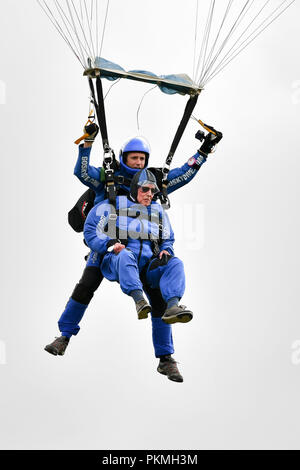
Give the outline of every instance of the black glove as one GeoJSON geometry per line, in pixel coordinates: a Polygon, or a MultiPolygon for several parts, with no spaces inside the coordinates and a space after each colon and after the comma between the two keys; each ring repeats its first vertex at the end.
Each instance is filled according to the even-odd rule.
{"type": "Polygon", "coordinates": [[[89,135],[85,138],[85,142],[93,143],[95,139],[99,132],[99,128],[97,124],[95,122],[84,127],[84,133],[89,135]]]}
{"type": "Polygon", "coordinates": [[[220,132],[212,128],[216,134],[215,136],[214,134],[209,132],[205,137],[204,141],[199,150],[201,152],[207,155],[212,152],[213,149],[218,142],[223,138],[223,134],[220,132]]]}

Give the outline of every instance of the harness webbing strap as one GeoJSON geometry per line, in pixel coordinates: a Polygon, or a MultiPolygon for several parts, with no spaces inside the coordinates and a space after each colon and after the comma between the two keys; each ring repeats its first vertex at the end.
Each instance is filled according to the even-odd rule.
{"type": "MultiPolygon", "coordinates": [[[[157,217],[155,217],[159,229],[158,233],[158,237],[152,237],[150,233],[150,238],[152,245],[153,252],[155,257],[160,253],[160,246],[163,241],[163,217],[161,212],[159,212],[157,217]]],[[[124,235],[127,237],[127,232],[124,234],[117,223],[117,220],[121,213],[123,215],[121,210],[115,208],[115,214],[110,214],[109,219],[115,224],[115,228],[116,240],[122,240],[124,235]]],[[[145,220],[149,221],[149,214],[143,214],[139,211],[132,214],[130,213],[130,209],[129,207],[128,214],[129,217],[135,219],[139,218],[141,220],[145,220]]],[[[108,225],[107,224],[104,230],[107,230],[108,225]]],[[[152,217],[150,221],[154,221],[152,217]]]]}
{"type": "Polygon", "coordinates": [[[113,152],[109,145],[106,121],[105,109],[104,102],[102,82],[100,76],[96,76],[96,81],[97,99],[96,96],[95,89],[93,81],[91,77],[88,77],[88,79],[92,97],[96,111],[97,117],[102,139],[104,153],[104,157],[103,166],[105,174],[105,181],[106,189],[110,203],[114,204],[116,200],[116,190],[114,178],[114,169],[115,157],[113,152]]]}
{"type": "Polygon", "coordinates": [[[162,193],[161,201],[167,208],[170,207],[170,204],[167,193],[167,179],[170,168],[173,158],[173,157],[181,139],[189,120],[196,105],[199,94],[191,96],[188,101],[185,108],[184,113],[176,133],[174,138],[163,168],[162,193]]]}
{"type": "Polygon", "coordinates": [[[101,133],[104,151],[107,152],[110,150],[110,146],[109,146],[107,129],[104,103],[103,90],[101,78],[97,75],[96,82],[96,86],[98,99],[99,115],[98,120],[101,133]]]}
{"type": "Polygon", "coordinates": [[[93,101],[95,106],[97,117],[102,138],[104,152],[108,152],[110,149],[108,139],[105,110],[104,103],[103,90],[100,76],[96,78],[96,82],[97,98],[96,97],[95,89],[93,81],[91,77],[88,77],[89,84],[93,101]]]}
{"type": "Polygon", "coordinates": [[[189,120],[196,105],[198,98],[199,94],[192,96],[191,96],[188,101],[185,108],[183,116],[176,133],[170,149],[169,154],[167,158],[168,163],[171,161],[181,139],[186,127],[189,120]]]}
{"type": "Polygon", "coordinates": [[[96,112],[98,120],[99,123],[100,118],[99,111],[99,107],[98,102],[96,98],[94,85],[93,81],[91,77],[88,77],[89,87],[90,87],[91,95],[96,112]]]}

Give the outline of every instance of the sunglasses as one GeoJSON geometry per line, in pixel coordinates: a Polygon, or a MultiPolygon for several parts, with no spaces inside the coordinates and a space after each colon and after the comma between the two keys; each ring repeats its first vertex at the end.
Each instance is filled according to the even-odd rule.
{"type": "Polygon", "coordinates": [[[140,188],[143,193],[147,193],[147,192],[151,191],[152,195],[153,195],[157,192],[156,188],[152,188],[145,186],[143,186],[140,188]]]}

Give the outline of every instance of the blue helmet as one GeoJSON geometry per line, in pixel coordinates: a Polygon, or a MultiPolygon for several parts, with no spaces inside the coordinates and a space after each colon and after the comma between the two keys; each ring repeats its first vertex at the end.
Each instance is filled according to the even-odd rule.
{"type": "Polygon", "coordinates": [[[148,165],[148,162],[150,154],[150,146],[146,139],[140,136],[138,136],[133,138],[126,142],[120,151],[120,155],[119,156],[121,165],[125,165],[127,168],[126,162],[126,158],[128,153],[131,152],[140,152],[145,154],[146,159],[145,164],[145,169],[148,165]]]}

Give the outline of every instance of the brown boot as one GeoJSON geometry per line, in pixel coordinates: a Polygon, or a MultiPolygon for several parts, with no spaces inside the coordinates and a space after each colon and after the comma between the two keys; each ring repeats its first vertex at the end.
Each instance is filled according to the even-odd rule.
{"type": "Polygon", "coordinates": [[[152,312],[151,311],[151,307],[147,302],[145,299],[143,299],[136,302],[136,308],[138,316],[138,319],[147,319],[148,317],[148,313],[152,312]]]}
{"type": "Polygon", "coordinates": [[[176,306],[176,305],[166,310],[162,318],[163,321],[168,324],[173,324],[178,322],[185,323],[191,321],[193,317],[193,313],[191,311],[187,310],[185,306],[181,305],[182,306],[176,306]]]}
{"type": "Polygon", "coordinates": [[[177,365],[177,363],[170,355],[166,356],[163,357],[165,358],[161,358],[158,366],[157,371],[162,374],[167,376],[169,380],[171,380],[177,382],[183,382],[183,378],[179,371],[177,365]]]}
{"type": "Polygon", "coordinates": [[[58,355],[63,356],[68,345],[70,339],[64,336],[60,336],[62,337],[57,337],[51,344],[47,345],[44,349],[51,354],[55,355],[56,356],[58,355]]]}

